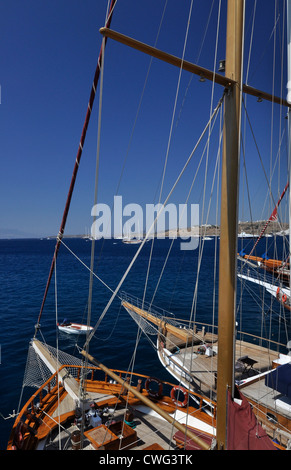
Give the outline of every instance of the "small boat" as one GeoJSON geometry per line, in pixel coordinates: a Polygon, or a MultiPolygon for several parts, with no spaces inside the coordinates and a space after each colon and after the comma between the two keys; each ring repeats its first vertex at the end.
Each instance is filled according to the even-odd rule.
{"type": "Polygon", "coordinates": [[[142,239],[138,238],[134,238],[130,239],[131,238],[127,239],[123,239],[123,243],[128,244],[138,244],[142,243],[142,239]]]}
{"type": "Polygon", "coordinates": [[[242,233],[238,234],[238,238],[253,238],[257,236],[255,235],[249,234],[245,232],[240,232],[242,233]]]}
{"type": "Polygon", "coordinates": [[[57,324],[59,330],[66,333],[73,334],[85,334],[93,330],[93,327],[82,324],[71,322],[64,320],[61,324],[57,324]]]}

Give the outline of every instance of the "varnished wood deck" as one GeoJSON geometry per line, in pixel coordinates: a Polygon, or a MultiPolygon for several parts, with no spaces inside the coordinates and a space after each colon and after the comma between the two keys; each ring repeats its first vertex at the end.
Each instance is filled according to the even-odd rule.
{"type": "MultiPolygon", "coordinates": [[[[286,443],[291,437],[291,403],[286,397],[282,397],[278,392],[265,385],[265,374],[274,368],[279,357],[279,353],[258,345],[243,341],[236,341],[235,362],[240,367],[236,367],[235,378],[237,384],[243,394],[253,406],[255,413],[268,432],[275,437],[279,436],[279,441],[286,443]],[[248,365],[238,361],[242,358],[251,359],[248,365]]],[[[160,344],[159,351],[159,358],[166,368],[176,379],[190,389],[202,394],[212,400],[216,401],[216,385],[217,361],[219,352],[216,348],[217,354],[211,355],[199,354],[200,345],[195,345],[184,349],[180,341],[179,349],[172,346],[172,353],[160,344]]],[[[217,348],[217,343],[212,343],[212,347],[217,348]]],[[[173,337],[168,344],[173,345],[173,337]]]]}
{"type": "MultiPolygon", "coordinates": [[[[171,355],[171,360],[180,364],[183,369],[191,372],[193,379],[197,385],[208,397],[211,391],[211,393],[215,392],[215,376],[217,372],[217,360],[218,356],[215,351],[213,355],[199,354],[200,345],[195,345],[195,346],[182,349],[172,354],[171,355]]],[[[254,365],[251,367],[246,365],[244,369],[242,364],[241,370],[237,370],[235,374],[235,379],[238,381],[246,379],[259,373],[265,372],[271,368],[272,368],[272,363],[278,359],[278,353],[272,351],[260,346],[242,341],[237,341],[236,345],[235,360],[236,364],[240,358],[247,357],[255,361],[254,365]]],[[[212,347],[218,353],[215,342],[212,347]]]]}
{"type": "MultiPolygon", "coordinates": [[[[112,419],[116,422],[123,421],[129,409],[133,414],[133,421],[137,432],[136,441],[130,442],[132,450],[139,450],[148,448],[157,447],[167,450],[173,450],[176,446],[173,437],[178,430],[184,430],[184,422],[196,429],[210,433],[215,429],[215,420],[209,418],[202,410],[191,407],[184,408],[176,405],[169,394],[174,385],[163,381],[163,393],[158,397],[152,396],[145,384],[147,376],[133,373],[132,380],[139,385],[132,387],[130,392],[123,385],[109,380],[106,375],[104,380],[96,379],[95,375],[105,375],[99,368],[91,367],[86,382],[86,392],[84,403],[88,409],[93,405],[102,421],[101,429],[109,427],[112,419]],[[140,391],[139,398],[133,391],[138,386],[140,391]]],[[[72,432],[79,429],[76,425],[76,403],[73,397],[65,390],[64,385],[51,386],[55,379],[57,373],[54,373],[26,403],[15,421],[8,444],[7,449],[20,449],[24,450],[43,449],[68,449],[72,447],[72,432]],[[21,432],[21,441],[18,430],[21,432]],[[60,430],[62,431],[59,439],[60,430]]],[[[84,448],[91,450],[92,444],[85,436],[84,441],[84,448]]],[[[92,427],[89,415],[85,425],[85,432],[92,427]]],[[[81,366],[69,366],[72,371],[78,372],[81,366]]],[[[75,379],[70,374],[70,381],[76,380],[76,387],[79,386],[79,378],[75,379]]],[[[113,446],[119,442],[115,434],[113,446]]],[[[124,376],[127,372],[115,371],[124,376]]],[[[203,441],[202,447],[209,445],[203,441]]],[[[129,434],[131,440],[134,433],[129,434]]],[[[127,422],[126,426],[132,424],[127,422]]],[[[93,428],[98,429],[98,425],[93,428]]]]}

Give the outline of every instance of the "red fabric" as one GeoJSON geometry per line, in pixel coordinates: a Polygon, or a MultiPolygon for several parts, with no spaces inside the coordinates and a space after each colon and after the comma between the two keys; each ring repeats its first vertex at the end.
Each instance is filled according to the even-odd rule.
{"type": "Polygon", "coordinates": [[[273,221],[277,221],[278,218],[277,213],[277,208],[276,206],[272,214],[271,215],[270,219],[268,220],[273,221]]]}
{"type": "MultiPolygon", "coordinates": [[[[176,443],[182,445],[185,450],[202,450],[202,448],[198,444],[188,437],[181,431],[177,431],[174,436],[176,443]]],[[[191,427],[187,427],[192,433],[204,441],[210,448],[213,438],[214,437],[210,435],[191,427]]]]}
{"type": "Polygon", "coordinates": [[[259,424],[252,410],[251,406],[244,396],[236,389],[236,394],[238,394],[238,399],[242,400],[241,406],[232,400],[230,393],[228,393],[228,415],[227,438],[227,450],[277,450],[268,436],[261,426],[259,424]]]}

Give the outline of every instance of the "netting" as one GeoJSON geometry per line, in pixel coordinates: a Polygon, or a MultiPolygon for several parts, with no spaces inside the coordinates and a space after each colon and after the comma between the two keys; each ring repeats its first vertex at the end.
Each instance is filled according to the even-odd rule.
{"type": "Polygon", "coordinates": [[[158,333],[158,327],[150,323],[145,319],[136,313],[132,310],[128,308],[126,308],[127,312],[129,313],[132,318],[137,324],[144,334],[149,335],[157,335],[158,333]]]}
{"type": "MultiPolygon", "coordinates": [[[[123,305],[126,310],[137,324],[144,334],[149,335],[157,335],[159,332],[159,326],[155,325],[149,320],[137,313],[129,307],[125,305],[123,305]]],[[[152,317],[155,317],[159,322],[164,322],[177,328],[182,328],[181,323],[177,321],[173,318],[165,317],[164,315],[160,314],[151,307],[148,312],[152,317]]],[[[194,333],[184,326],[183,329],[188,330],[190,335],[194,333]]],[[[138,307],[139,304],[136,301],[135,303],[138,307]]],[[[132,304],[135,301],[131,300],[132,304]]],[[[144,311],[145,315],[147,312],[144,311]]]]}
{"type": "MultiPolygon", "coordinates": [[[[34,387],[38,388],[44,384],[52,375],[52,373],[42,360],[33,347],[31,343],[28,352],[26,367],[24,376],[23,387],[34,387]]],[[[55,348],[46,344],[46,348],[54,359],[58,361],[62,365],[67,364],[72,366],[81,366],[83,362],[81,358],[78,358],[55,348]]],[[[69,369],[72,376],[77,376],[77,370],[73,367],[69,369]]],[[[52,385],[56,385],[56,380],[50,384],[52,385]]],[[[89,364],[90,368],[93,365],[89,364]]]]}

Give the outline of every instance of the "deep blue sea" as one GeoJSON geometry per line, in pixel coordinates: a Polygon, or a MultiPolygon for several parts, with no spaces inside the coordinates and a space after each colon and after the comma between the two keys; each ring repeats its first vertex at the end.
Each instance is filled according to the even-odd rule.
{"type": "MultiPolygon", "coordinates": [[[[17,409],[21,390],[29,343],[34,334],[34,326],[37,321],[55,246],[55,240],[23,239],[19,240],[0,240],[0,271],[1,341],[0,387],[1,392],[0,413],[5,417],[17,409]]],[[[180,318],[188,318],[191,309],[192,297],[197,275],[198,250],[188,251],[180,251],[180,240],[176,239],[174,243],[153,303],[173,313],[180,318]]],[[[119,369],[127,369],[136,342],[137,326],[128,314],[120,305],[120,301],[117,296],[103,319],[90,346],[90,353],[107,366],[119,369]]],[[[88,297],[89,271],[62,245],[57,260],[56,276],[57,280],[58,318],[60,322],[65,318],[79,322],[86,322],[86,309],[88,297]]],[[[95,262],[94,271],[111,289],[115,289],[123,275],[139,245],[124,245],[121,240],[98,240],[95,245],[95,262]]],[[[215,239],[205,242],[204,253],[199,280],[199,290],[196,320],[210,323],[212,319],[213,265],[214,261],[215,239]]],[[[148,267],[148,261],[152,241],[146,243],[121,289],[131,295],[142,298],[148,267]]],[[[159,363],[155,350],[148,339],[143,335],[140,341],[134,371],[161,377],[172,382],[172,379],[159,363]]],[[[146,300],[150,301],[154,293],[172,240],[155,240],[152,259],[149,273],[146,300]]],[[[56,336],[55,278],[53,276],[41,320],[41,331],[46,341],[55,347],[56,336]]],[[[256,302],[249,296],[244,297],[245,306],[242,329],[255,334],[261,334],[261,313],[256,302]]],[[[94,327],[111,296],[111,292],[94,278],[92,312],[92,323],[94,327]]],[[[90,266],[91,242],[86,240],[65,238],[64,241],[86,266],[90,266]]],[[[58,337],[60,349],[77,356],[76,339],[61,332],[58,337]]],[[[0,418],[0,449],[5,449],[13,420],[0,418]]],[[[285,342],[284,334],[290,332],[290,322],[284,324],[272,316],[272,325],[275,331],[273,339],[277,340],[278,331],[281,327],[281,342],[285,342]]],[[[266,307],[266,330],[268,330],[268,312],[266,307]]],[[[78,339],[78,344],[82,346],[82,339],[78,339]]],[[[261,253],[265,252],[262,244],[261,253]]],[[[245,239],[244,246],[248,245],[245,239]]]]}

